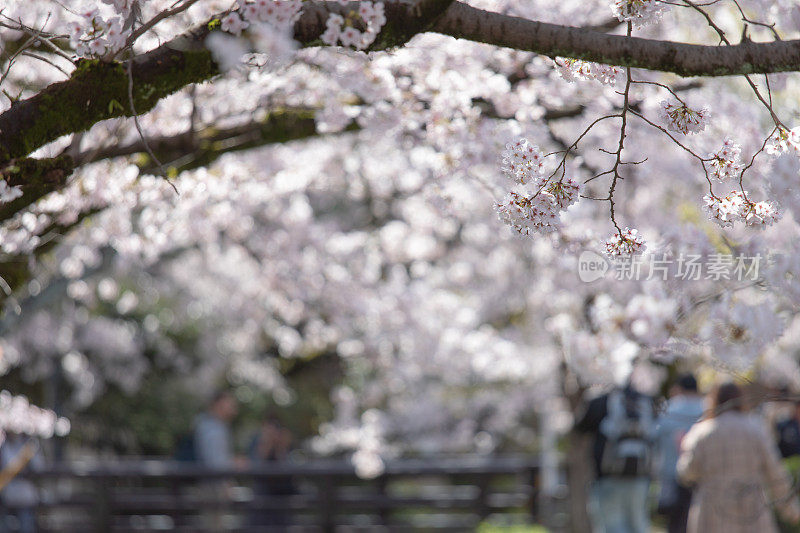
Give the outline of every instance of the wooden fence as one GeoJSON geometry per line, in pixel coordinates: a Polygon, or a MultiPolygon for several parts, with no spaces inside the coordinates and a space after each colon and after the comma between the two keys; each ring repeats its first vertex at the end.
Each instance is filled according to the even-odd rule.
{"type": "Polygon", "coordinates": [[[406,460],[387,463],[384,474],[372,480],[359,479],[348,461],[315,461],[304,463],[278,463],[245,470],[220,471],[172,461],[140,461],[83,467],[77,464],[61,465],[28,475],[40,488],[43,500],[37,511],[41,531],[77,532],[170,531],[356,532],[367,531],[469,531],[489,517],[515,523],[536,522],[536,503],[539,469],[533,459],[516,457],[473,458],[406,460]]]}

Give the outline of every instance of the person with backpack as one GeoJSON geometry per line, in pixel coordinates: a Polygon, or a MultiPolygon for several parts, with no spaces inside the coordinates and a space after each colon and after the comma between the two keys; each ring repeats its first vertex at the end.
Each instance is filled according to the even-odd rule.
{"type": "Polygon", "coordinates": [[[647,533],[649,529],[648,496],[653,452],[654,419],[653,398],[636,390],[630,382],[623,387],[619,387],[590,401],[575,427],[577,431],[590,433],[594,436],[593,455],[596,478],[592,488],[590,500],[590,515],[595,533],[647,533]]]}
{"type": "Polygon", "coordinates": [[[656,440],[658,455],[658,479],[659,485],[658,512],[667,518],[667,533],[685,533],[691,501],[691,490],[677,480],[676,464],[678,459],[680,442],[684,436],[703,414],[705,408],[703,397],[699,394],[696,378],[691,374],[685,374],[678,377],[669,392],[670,396],[664,411],[658,418],[656,430],[656,440]]]}

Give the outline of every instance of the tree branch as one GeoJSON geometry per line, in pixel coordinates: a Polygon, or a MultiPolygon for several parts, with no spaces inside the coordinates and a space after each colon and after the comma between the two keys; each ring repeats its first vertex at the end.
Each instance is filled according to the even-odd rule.
{"type": "Polygon", "coordinates": [[[551,57],[561,56],[614,65],[675,73],[682,76],[724,76],[741,74],[800,71],[800,40],[760,43],[747,42],[729,47],[708,46],[606,34],[584,29],[543,23],[481,10],[460,2],[454,2],[434,26],[432,31],[455,37],[489,44],[534,52],[551,57]]]}
{"type": "MultiPolygon", "coordinates": [[[[426,0],[419,4],[391,3],[386,8],[388,21],[371,49],[383,49],[402,45],[419,32],[432,31],[459,38],[535,52],[552,57],[561,56],[632,67],[671,72],[686,76],[721,76],[747,73],[791,71],[800,69],[800,40],[765,43],[747,43],[726,47],[696,45],[604,34],[590,30],[543,23],[486,11],[448,0],[426,0]]],[[[26,155],[63,135],[83,131],[101,120],[132,115],[127,96],[127,78],[124,64],[82,60],[69,80],[53,84],[29,99],[16,103],[0,116],[0,164],[26,155]]],[[[210,31],[209,25],[204,25],[133,59],[134,102],[137,112],[147,112],[161,99],[187,85],[207,80],[220,72],[203,44],[210,31]]],[[[304,46],[322,46],[320,38],[330,11],[345,14],[352,8],[332,2],[309,3],[294,27],[295,38],[304,46]]]]}
{"type": "MultiPolygon", "coordinates": [[[[224,129],[209,128],[199,132],[187,132],[169,137],[159,137],[146,139],[154,152],[171,172],[178,173],[190,169],[208,165],[225,153],[254,148],[265,145],[303,139],[317,134],[313,109],[284,109],[271,112],[263,119],[224,129]]],[[[0,169],[0,177],[11,186],[23,186],[23,195],[13,201],[0,205],[0,221],[7,220],[50,192],[58,191],[66,185],[68,178],[77,167],[101,160],[147,152],[141,139],[122,146],[113,146],[83,151],[73,158],[66,154],[46,159],[22,158],[12,160],[0,169]]],[[[155,171],[153,162],[147,159],[141,165],[144,172],[155,171]]],[[[354,121],[344,129],[349,132],[359,128],[354,121]]]]}
{"type": "MultiPolygon", "coordinates": [[[[225,153],[249,149],[269,144],[286,142],[302,139],[316,135],[315,109],[280,109],[269,112],[265,118],[229,128],[219,129],[211,127],[200,131],[188,131],[178,135],[148,138],[147,142],[157,156],[172,173],[207,165],[225,153]]],[[[145,153],[146,149],[143,141],[140,139],[126,145],[117,145],[83,151],[75,157],[75,167],[103,159],[145,153]]],[[[357,124],[351,122],[346,131],[358,129],[357,124]]],[[[145,172],[150,171],[149,162],[142,166],[145,172]]]]}
{"type": "Polygon", "coordinates": [[[7,203],[0,204],[0,221],[5,221],[21,210],[32,204],[45,195],[63,187],[74,168],[73,161],[69,155],[63,155],[53,158],[43,159],[25,158],[15,159],[0,168],[0,178],[4,179],[10,186],[21,186],[23,195],[7,203]]]}

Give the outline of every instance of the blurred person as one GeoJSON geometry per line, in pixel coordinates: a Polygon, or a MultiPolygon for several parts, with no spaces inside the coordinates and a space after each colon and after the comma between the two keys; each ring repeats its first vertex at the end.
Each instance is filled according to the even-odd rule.
{"type": "Polygon", "coordinates": [[[231,423],[238,413],[237,401],[231,392],[223,390],[215,393],[206,411],[198,416],[195,422],[193,440],[195,459],[202,465],[213,468],[231,468],[234,464],[231,430],[231,423]]]}
{"type": "MultiPolygon", "coordinates": [[[[264,420],[259,430],[253,438],[250,448],[250,461],[255,467],[287,461],[293,440],[292,432],[284,426],[276,416],[268,416],[264,420]]],[[[269,479],[259,478],[254,486],[254,494],[259,497],[268,497],[275,496],[282,499],[297,492],[292,480],[289,476],[269,479]]],[[[251,526],[285,526],[291,524],[291,516],[287,509],[283,508],[276,509],[255,509],[251,516],[251,526]]]]}
{"type": "Polygon", "coordinates": [[[636,390],[630,382],[626,385],[590,401],[584,414],[575,426],[575,430],[592,434],[594,438],[593,455],[596,478],[591,490],[590,503],[590,515],[595,533],[646,533],[649,529],[649,517],[647,500],[649,488],[653,447],[652,439],[655,427],[652,398],[636,390]]]}
{"type": "Polygon", "coordinates": [[[34,533],[37,529],[36,518],[36,508],[39,503],[39,492],[32,481],[20,478],[19,474],[32,470],[40,470],[45,465],[39,450],[39,444],[37,440],[20,434],[12,433],[7,433],[6,438],[0,446],[0,466],[3,480],[0,484],[6,483],[0,492],[0,496],[5,512],[0,528],[2,532],[34,533]]]}
{"type": "Polygon", "coordinates": [[[665,411],[657,419],[655,439],[658,456],[658,475],[660,487],[658,501],[658,512],[666,516],[668,533],[682,533],[686,531],[688,517],[691,500],[691,490],[678,481],[676,468],[682,439],[694,423],[698,422],[704,411],[704,399],[698,392],[697,382],[694,376],[689,373],[679,377],[669,391],[669,398],[665,411]]]}
{"type": "MultiPolygon", "coordinates": [[[[230,391],[222,390],[214,394],[206,410],[198,416],[195,421],[192,443],[195,459],[199,465],[214,469],[229,469],[239,465],[235,461],[233,450],[231,424],[238,413],[237,401],[230,391]]],[[[226,516],[221,510],[230,499],[231,483],[223,479],[201,484],[198,488],[201,498],[213,500],[216,504],[202,510],[201,517],[206,527],[213,531],[224,531],[232,528],[225,522],[226,516]]]]}
{"type": "Polygon", "coordinates": [[[790,477],[781,464],[777,448],[761,420],[747,414],[742,391],[735,383],[727,382],[717,387],[709,396],[709,406],[705,418],[693,426],[683,439],[677,469],[680,480],[695,487],[689,516],[688,529],[690,533],[727,533],[750,532],[769,533],[778,531],[771,508],[773,504],[788,522],[800,522],[800,503],[793,491],[790,477]]]}
{"type": "Polygon", "coordinates": [[[796,400],[793,404],[791,416],[778,422],[775,427],[778,441],[778,446],[783,458],[800,455],[800,400],[796,400]]]}

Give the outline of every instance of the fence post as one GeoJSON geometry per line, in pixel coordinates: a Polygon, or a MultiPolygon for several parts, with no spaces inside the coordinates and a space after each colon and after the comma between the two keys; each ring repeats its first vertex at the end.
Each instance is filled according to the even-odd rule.
{"type": "Polygon", "coordinates": [[[176,529],[184,525],[184,508],[183,493],[181,489],[181,480],[176,476],[172,476],[168,481],[173,501],[173,508],[170,514],[173,522],[173,527],[176,529]]]}
{"type": "Polygon", "coordinates": [[[376,484],[377,494],[379,498],[378,513],[380,520],[380,524],[383,526],[388,526],[390,512],[387,504],[388,500],[387,495],[388,475],[384,473],[376,479],[376,484]]]}
{"type": "Polygon", "coordinates": [[[529,509],[532,521],[536,523],[540,522],[544,515],[542,506],[546,504],[546,498],[542,498],[540,483],[540,472],[538,466],[531,465],[526,470],[528,484],[530,488],[530,509],[529,509]]]}
{"type": "Polygon", "coordinates": [[[336,487],[336,478],[332,475],[323,475],[320,485],[321,513],[321,526],[324,533],[333,533],[335,530],[335,523],[336,487]]]}
{"type": "Polygon", "coordinates": [[[481,521],[485,520],[490,515],[491,511],[488,500],[491,478],[491,473],[486,473],[478,476],[477,485],[479,490],[478,499],[477,511],[481,521]]]}
{"type": "Polygon", "coordinates": [[[113,523],[112,514],[112,496],[110,493],[111,484],[108,477],[104,475],[98,475],[95,480],[95,493],[96,497],[95,510],[95,531],[98,533],[107,533],[111,531],[113,523]]]}

